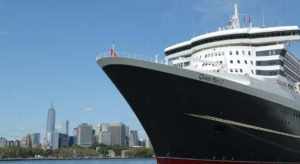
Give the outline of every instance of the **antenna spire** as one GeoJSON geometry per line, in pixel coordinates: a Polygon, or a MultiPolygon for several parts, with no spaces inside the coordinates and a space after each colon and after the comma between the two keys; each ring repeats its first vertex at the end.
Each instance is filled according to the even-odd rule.
{"type": "Polygon", "coordinates": [[[238,5],[236,2],[234,5],[234,15],[232,17],[232,22],[233,28],[236,28],[234,29],[239,28],[240,28],[240,23],[238,13],[238,5]]]}
{"type": "Polygon", "coordinates": [[[262,18],[262,27],[265,27],[264,15],[264,11],[263,0],[261,2],[261,4],[262,18]]]}

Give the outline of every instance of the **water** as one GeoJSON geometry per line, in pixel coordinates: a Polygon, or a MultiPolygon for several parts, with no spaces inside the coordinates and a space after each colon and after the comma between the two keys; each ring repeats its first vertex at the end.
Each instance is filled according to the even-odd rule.
{"type": "Polygon", "coordinates": [[[94,159],[90,160],[36,160],[18,161],[4,161],[0,162],[0,164],[40,164],[156,164],[156,160],[154,159],[94,159]]]}

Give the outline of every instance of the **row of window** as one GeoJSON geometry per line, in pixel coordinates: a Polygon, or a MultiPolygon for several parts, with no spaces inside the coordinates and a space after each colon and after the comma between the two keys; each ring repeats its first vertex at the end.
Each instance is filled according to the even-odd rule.
{"type": "MultiPolygon", "coordinates": [[[[237,60],[237,64],[240,64],[241,63],[240,60],[237,60]]],[[[233,64],[234,63],[233,60],[230,60],[230,63],[233,64]]],[[[247,60],[244,60],[244,63],[247,64],[248,64],[247,60]]],[[[252,63],[254,62],[250,61],[252,65],[254,64],[252,63]]]]}
{"type": "Polygon", "coordinates": [[[300,71],[291,65],[290,63],[286,62],[284,63],[284,67],[286,67],[293,71],[296,76],[300,77],[300,71]]]}
{"type": "Polygon", "coordinates": [[[285,73],[296,80],[296,81],[300,82],[300,78],[294,74],[294,73],[289,70],[290,69],[285,68],[285,73]]]}
{"type": "MultiPolygon", "coordinates": [[[[236,73],[241,72],[239,73],[243,73],[243,69],[239,68],[241,69],[235,68],[234,70],[236,73]]],[[[233,69],[231,67],[230,72],[233,72],[233,69]]]]}
{"type": "Polygon", "coordinates": [[[286,50],[281,49],[279,50],[273,50],[259,51],[256,52],[256,56],[269,56],[278,55],[285,56],[286,52],[286,50]]]}
{"type": "Polygon", "coordinates": [[[285,56],[284,58],[284,62],[286,60],[295,67],[300,70],[300,67],[298,63],[297,63],[292,59],[288,56],[285,56]]]}
{"type": "Polygon", "coordinates": [[[193,47],[195,47],[204,44],[217,41],[229,40],[234,39],[251,39],[258,38],[273,37],[284,36],[295,35],[299,35],[299,30],[294,30],[292,31],[287,31],[269,32],[264,33],[248,34],[234,34],[219,36],[214,37],[200,40],[192,43],[191,45],[188,45],[173,49],[170,50],[165,52],[166,56],[179,52],[190,49],[193,47]]]}
{"type": "MultiPolygon", "coordinates": [[[[233,72],[238,73],[241,72],[239,73],[243,73],[243,69],[239,68],[238,70],[238,68],[232,69],[234,68],[230,68],[230,72],[234,73],[233,72]]],[[[251,73],[254,74],[254,72],[255,71],[251,70],[251,73]]]]}
{"type": "MultiPolygon", "coordinates": [[[[215,66],[215,64],[205,63],[204,64],[203,62],[202,67],[207,66],[215,66]]],[[[214,61],[221,64],[224,62],[222,61],[214,61]]]]}
{"type": "MultiPolygon", "coordinates": [[[[245,55],[246,53],[243,49],[241,52],[242,55],[245,55]]],[[[235,54],[238,55],[239,55],[239,51],[235,51],[235,54]]],[[[228,53],[231,55],[233,55],[233,52],[231,51],[228,53]]],[[[251,52],[249,51],[248,50],[248,55],[251,56],[251,52]]]]}
{"type": "Polygon", "coordinates": [[[271,76],[281,75],[284,76],[284,72],[281,70],[256,70],[256,75],[271,76]]]}
{"type": "Polygon", "coordinates": [[[278,65],[283,66],[283,61],[281,60],[270,60],[268,61],[256,61],[256,65],[259,66],[269,66],[278,65]]]}
{"type": "Polygon", "coordinates": [[[224,56],[225,54],[223,50],[222,52],[218,52],[205,54],[204,58],[205,57],[206,58],[213,57],[216,56],[214,57],[218,56],[222,56],[220,55],[224,56]]]}
{"type": "Polygon", "coordinates": [[[180,67],[178,68],[186,67],[190,65],[190,61],[188,61],[186,62],[174,64],[175,67],[180,67]]]}
{"type": "MultiPolygon", "coordinates": [[[[214,57],[215,55],[215,57],[223,55],[222,56],[226,55],[225,54],[225,53],[223,50],[222,52],[218,52],[205,54],[204,58],[205,56],[205,58],[214,57]]],[[[246,54],[246,51],[242,50],[240,54],[239,52],[240,51],[235,51],[236,56],[237,55],[241,54],[244,55],[246,54]]],[[[233,55],[233,52],[231,51],[228,52],[230,53],[228,54],[233,55]]],[[[251,52],[249,51],[248,50],[248,55],[251,56],[251,52]]]]}

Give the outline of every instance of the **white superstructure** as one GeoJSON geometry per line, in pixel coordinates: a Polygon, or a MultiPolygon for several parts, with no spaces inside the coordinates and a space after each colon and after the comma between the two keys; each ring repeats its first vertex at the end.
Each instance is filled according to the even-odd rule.
{"type": "Polygon", "coordinates": [[[234,5],[234,14],[232,17],[231,24],[225,28],[219,28],[219,31],[210,33],[195,37],[188,41],[173,45],[165,49],[165,59],[177,67],[200,72],[215,72],[221,74],[227,74],[229,77],[233,74],[243,76],[247,76],[256,79],[272,79],[277,80],[278,84],[285,86],[294,92],[299,93],[300,71],[300,62],[292,53],[288,51],[291,42],[296,41],[300,41],[300,32],[298,26],[286,26],[262,28],[258,27],[253,27],[250,21],[250,28],[240,28],[240,25],[237,4],[234,5]]]}

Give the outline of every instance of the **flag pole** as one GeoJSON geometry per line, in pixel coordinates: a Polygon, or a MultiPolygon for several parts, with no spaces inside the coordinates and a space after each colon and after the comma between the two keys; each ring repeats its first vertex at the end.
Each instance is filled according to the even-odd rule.
{"type": "Polygon", "coordinates": [[[112,47],[112,48],[114,52],[115,43],[113,40],[112,47]]]}

